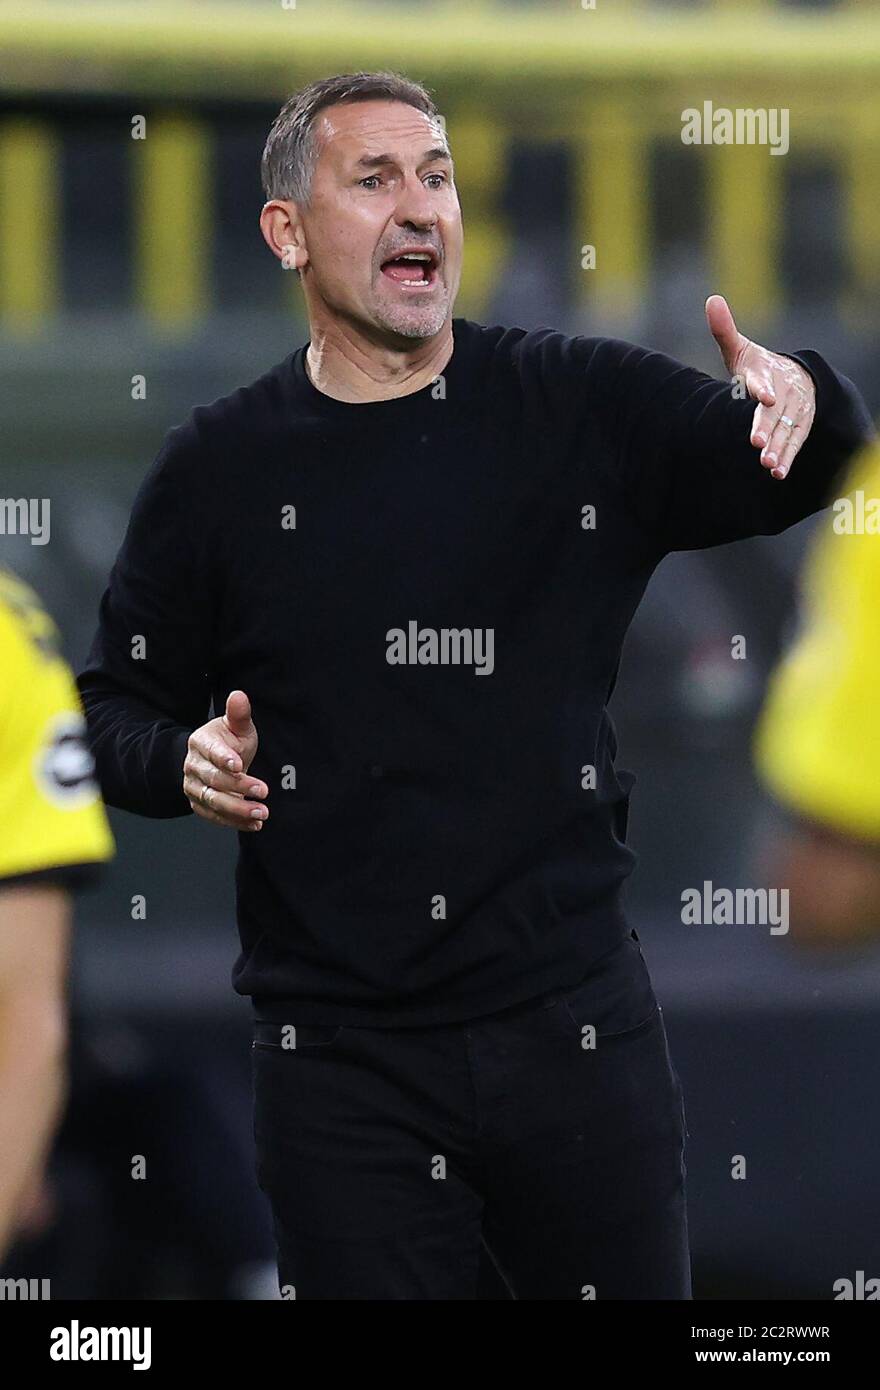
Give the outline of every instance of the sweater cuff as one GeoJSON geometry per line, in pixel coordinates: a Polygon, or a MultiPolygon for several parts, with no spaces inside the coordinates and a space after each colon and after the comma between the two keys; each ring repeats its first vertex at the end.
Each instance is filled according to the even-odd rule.
{"type": "Polygon", "coordinates": [[[816,410],[813,428],[835,437],[852,452],[877,437],[877,432],[862,396],[851,380],[831,367],[819,353],[810,349],[803,349],[793,352],[780,354],[796,361],[809,373],[816,387],[816,410]]]}
{"type": "Polygon", "coordinates": [[[181,814],[193,814],[192,808],[186,795],[182,790],[183,774],[183,765],[187,754],[190,731],[184,728],[175,733],[169,742],[169,776],[179,793],[181,814]]]}

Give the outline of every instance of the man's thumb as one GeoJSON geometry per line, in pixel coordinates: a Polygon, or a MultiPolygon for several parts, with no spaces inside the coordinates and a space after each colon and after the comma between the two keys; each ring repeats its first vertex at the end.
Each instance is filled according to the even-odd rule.
{"type": "Polygon", "coordinates": [[[705,305],[705,310],[708,326],[718,346],[727,367],[732,370],[738,349],[740,336],[731,311],[723,296],[715,294],[708,298],[705,305]]]}
{"type": "Polygon", "coordinates": [[[248,728],[251,722],[251,709],[250,702],[244,691],[234,690],[228,696],[226,704],[225,717],[231,731],[238,736],[243,736],[248,732],[248,728]]]}

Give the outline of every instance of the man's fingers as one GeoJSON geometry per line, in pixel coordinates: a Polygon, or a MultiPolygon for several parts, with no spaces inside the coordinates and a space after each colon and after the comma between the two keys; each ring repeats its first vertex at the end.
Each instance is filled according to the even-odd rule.
{"type": "Polygon", "coordinates": [[[768,408],[776,404],[776,396],[771,373],[767,371],[750,371],[746,373],[745,384],[749,396],[768,408]]]}
{"type": "Polygon", "coordinates": [[[243,769],[239,738],[230,731],[224,737],[203,728],[193,732],[189,737],[188,747],[211,763],[214,767],[233,773],[241,773],[243,769]]]}
{"type": "Polygon", "coordinates": [[[262,821],[256,819],[251,822],[243,821],[238,821],[232,818],[214,811],[197,802],[192,804],[195,814],[204,819],[241,833],[252,833],[259,832],[262,828],[262,821]]]}
{"type": "Polygon", "coordinates": [[[760,460],[762,466],[772,471],[777,467],[782,443],[779,417],[782,412],[759,406],[755,413],[752,429],[751,442],[761,449],[760,460]]]}
{"type": "Polygon", "coordinates": [[[204,817],[237,829],[251,828],[262,823],[268,816],[268,807],[249,801],[237,794],[220,791],[187,775],[184,781],[184,790],[195,812],[204,817]]]}
{"type": "Polygon", "coordinates": [[[184,772],[196,782],[209,786],[217,790],[250,797],[265,798],[268,794],[268,788],[264,782],[243,772],[235,773],[218,768],[216,763],[203,756],[197,751],[190,749],[184,764],[184,772]]]}
{"type": "Polygon", "coordinates": [[[787,475],[793,461],[804,442],[804,432],[802,428],[797,428],[790,430],[786,429],[786,436],[785,441],[778,445],[778,460],[772,471],[773,476],[783,478],[787,475]]]}
{"type": "Polygon", "coordinates": [[[781,479],[786,477],[797,454],[801,446],[802,441],[798,442],[796,437],[782,449],[777,465],[772,470],[772,476],[781,479]]]}
{"type": "Polygon", "coordinates": [[[784,478],[806,438],[810,421],[809,415],[804,411],[802,399],[796,396],[784,398],[780,407],[776,407],[763,418],[760,427],[756,418],[763,407],[758,408],[752,431],[752,442],[757,444],[759,437],[766,436],[761,453],[761,464],[770,470],[774,477],[784,478]]]}
{"type": "Polygon", "coordinates": [[[778,412],[774,407],[761,404],[756,409],[754,413],[750,438],[750,442],[756,447],[764,450],[776,427],[778,412]]]}

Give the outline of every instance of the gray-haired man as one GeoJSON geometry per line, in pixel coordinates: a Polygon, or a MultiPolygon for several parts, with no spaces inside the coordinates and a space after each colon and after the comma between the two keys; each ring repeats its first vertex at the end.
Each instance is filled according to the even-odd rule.
{"type": "Polygon", "coordinates": [[[722,298],[707,302],[708,324],[742,392],[661,354],[613,339],[481,325],[453,317],[464,235],[445,129],[427,92],[396,74],[351,74],[315,84],[289,101],[272,127],[264,157],[263,234],[273,253],[300,273],[311,340],[250,386],[195,412],[169,436],[140,492],[102,604],[100,628],[80,682],[107,802],[151,816],[196,815],[240,831],[237,906],[242,949],[232,981],[255,1005],[254,1069],[259,1178],[274,1208],[282,1286],[300,1298],[474,1298],[482,1242],[517,1298],[689,1298],[681,1092],[641,950],[622,913],[619,891],[635,860],[625,841],[631,774],[615,769],[616,738],[607,711],[626,630],[652,572],[666,553],[780,531],[821,507],[871,426],[859,392],[812,350],[781,356],[743,338],[722,298]],[[491,633],[492,669],[450,656],[437,635],[451,630],[465,653],[491,633]],[[131,635],[146,637],[146,660],[131,660],[131,635]]]}

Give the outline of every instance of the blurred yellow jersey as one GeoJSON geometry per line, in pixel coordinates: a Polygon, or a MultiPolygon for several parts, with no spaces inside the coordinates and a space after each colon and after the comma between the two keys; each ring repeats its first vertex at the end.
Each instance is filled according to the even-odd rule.
{"type": "Polygon", "coordinates": [[[820,534],[807,562],[804,625],[773,677],[754,743],[758,770],[777,799],[802,815],[860,839],[880,840],[880,504],[880,446],[875,444],[859,456],[846,484],[848,489],[822,517],[820,534]]]}
{"type": "Polygon", "coordinates": [[[9,572],[0,569],[0,889],[15,880],[37,876],[75,885],[82,866],[97,864],[114,856],[114,842],[94,778],[94,764],[85,740],[85,721],[72,673],[60,653],[57,628],[32,590],[9,572]]]}

